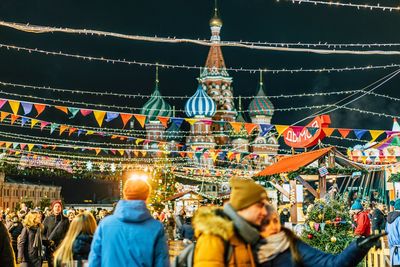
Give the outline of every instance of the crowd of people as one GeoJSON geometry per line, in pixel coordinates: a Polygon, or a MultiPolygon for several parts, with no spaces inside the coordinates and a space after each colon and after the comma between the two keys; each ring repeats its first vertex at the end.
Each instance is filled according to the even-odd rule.
{"type": "Polygon", "coordinates": [[[1,216],[0,231],[0,266],[15,266],[38,267],[47,261],[48,266],[77,266],[73,264],[86,262],[90,267],[105,266],[171,266],[222,266],[356,266],[379,240],[380,235],[373,234],[375,230],[387,229],[393,267],[400,264],[400,257],[397,250],[400,245],[400,199],[393,203],[393,210],[386,216],[382,205],[377,205],[370,211],[364,209],[361,201],[356,200],[352,203],[351,210],[354,220],[354,234],[356,238],[342,253],[335,255],[324,253],[306,244],[291,231],[281,225],[288,221],[290,216],[289,210],[284,210],[279,214],[269,202],[265,189],[251,180],[232,178],[231,183],[231,193],[229,201],[222,207],[201,207],[193,218],[187,216],[183,209],[176,215],[166,209],[159,214],[151,213],[146,204],[151,188],[147,182],[139,179],[131,179],[126,182],[123,189],[123,199],[119,201],[112,212],[101,210],[96,211],[76,210],[72,208],[64,209],[61,201],[53,201],[50,207],[42,211],[38,209],[30,210],[23,204],[18,212],[7,211],[1,216]],[[168,247],[168,240],[184,239],[186,253],[192,251],[191,257],[183,252],[171,262],[168,247]]]}

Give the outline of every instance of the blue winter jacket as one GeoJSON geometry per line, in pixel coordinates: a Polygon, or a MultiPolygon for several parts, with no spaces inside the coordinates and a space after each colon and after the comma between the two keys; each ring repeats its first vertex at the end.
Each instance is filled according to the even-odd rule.
{"type": "MultiPolygon", "coordinates": [[[[358,248],[355,241],[350,244],[342,253],[336,255],[325,253],[317,249],[312,247],[300,240],[297,240],[297,248],[302,260],[302,267],[332,267],[336,266],[341,267],[353,267],[357,265],[365,256],[368,252],[369,249],[364,249],[358,248]]],[[[290,248],[289,248],[270,261],[260,264],[260,266],[265,267],[286,267],[297,266],[293,263],[290,248]]]]}
{"type": "Polygon", "coordinates": [[[388,240],[390,251],[390,256],[391,264],[394,265],[400,265],[400,211],[393,211],[395,212],[390,212],[388,215],[386,229],[387,234],[388,232],[388,240]]]}
{"type": "Polygon", "coordinates": [[[114,214],[103,219],[100,223],[94,235],[89,256],[89,267],[137,267],[160,267],[169,266],[169,254],[163,227],[162,223],[152,218],[148,210],[144,201],[136,200],[120,200],[117,205],[114,214]]]}

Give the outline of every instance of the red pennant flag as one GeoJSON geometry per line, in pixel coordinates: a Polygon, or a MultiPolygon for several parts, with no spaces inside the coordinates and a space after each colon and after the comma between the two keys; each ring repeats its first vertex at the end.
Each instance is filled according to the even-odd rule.
{"type": "Polygon", "coordinates": [[[84,109],[80,109],[81,114],[84,116],[86,116],[90,114],[91,112],[92,114],[92,110],[84,109]]]}
{"type": "Polygon", "coordinates": [[[160,121],[165,128],[167,128],[169,119],[169,117],[157,116],[159,117],[157,117],[159,121],[160,121]]]}
{"type": "Polygon", "coordinates": [[[36,108],[37,113],[36,117],[38,117],[44,110],[46,106],[47,105],[41,104],[34,104],[35,110],[36,108]]]}
{"type": "Polygon", "coordinates": [[[41,121],[40,127],[42,131],[49,123],[50,122],[43,121],[41,121]]]}
{"type": "Polygon", "coordinates": [[[146,115],[136,114],[134,114],[134,116],[138,121],[140,124],[143,129],[144,127],[144,126],[146,119],[146,115]]]}
{"type": "Polygon", "coordinates": [[[21,116],[17,115],[11,114],[11,125],[15,124],[13,123],[21,116]]]}
{"type": "Polygon", "coordinates": [[[20,145],[20,149],[23,150],[24,150],[24,149],[26,146],[26,144],[21,143],[20,145]]]}
{"type": "Polygon", "coordinates": [[[127,123],[132,117],[133,114],[121,113],[120,112],[120,116],[124,126],[123,127],[124,129],[127,123]]]}
{"type": "Polygon", "coordinates": [[[249,123],[245,123],[245,128],[248,134],[250,135],[254,129],[258,126],[257,124],[249,123]]]}
{"type": "Polygon", "coordinates": [[[71,127],[69,130],[69,136],[71,136],[76,130],[77,132],[77,128],[75,128],[71,127]]]}
{"type": "Polygon", "coordinates": [[[346,138],[350,132],[351,131],[350,129],[338,128],[338,132],[340,133],[343,138],[346,138]]]}

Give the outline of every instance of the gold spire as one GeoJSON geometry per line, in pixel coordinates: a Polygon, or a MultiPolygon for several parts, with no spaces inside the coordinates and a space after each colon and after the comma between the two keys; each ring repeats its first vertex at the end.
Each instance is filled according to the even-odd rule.
{"type": "Polygon", "coordinates": [[[239,105],[238,103],[239,107],[239,111],[240,113],[242,108],[241,101],[241,97],[239,94],[239,105]]]}
{"type": "Polygon", "coordinates": [[[156,63],[156,85],[157,87],[159,83],[158,74],[158,63],[156,63]]]}
{"type": "Polygon", "coordinates": [[[260,70],[260,82],[259,82],[262,87],[263,84],[263,72],[264,71],[260,70]]]}
{"type": "Polygon", "coordinates": [[[210,20],[210,27],[222,27],[222,20],[219,18],[218,13],[217,0],[215,0],[214,9],[214,13],[213,17],[210,20]]]}

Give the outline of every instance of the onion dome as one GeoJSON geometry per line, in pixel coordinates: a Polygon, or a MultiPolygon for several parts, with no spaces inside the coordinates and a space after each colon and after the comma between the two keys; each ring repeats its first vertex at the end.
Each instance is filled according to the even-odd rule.
{"type": "Polygon", "coordinates": [[[201,84],[199,84],[197,90],[193,96],[186,102],[185,108],[185,112],[188,117],[194,117],[198,116],[211,117],[216,113],[216,105],[214,101],[206,92],[203,88],[201,84]]]}
{"type": "Polygon", "coordinates": [[[150,98],[145,104],[142,108],[140,113],[147,116],[148,121],[155,121],[157,120],[157,116],[162,116],[169,117],[172,115],[172,111],[171,107],[162,97],[158,87],[158,81],[156,81],[156,85],[153,93],[152,93],[150,98]]]}
{"type": "Polygon", "coordinates": [[[250,102],[249,109],[249,113],[250,117],[261,116],[268,116],[272,117],[274,112],[274,107],[271,101],[269,100],[264,91],[261,73],[260,76],[260,80],[258,92],[256,97],[250,102]]]}

